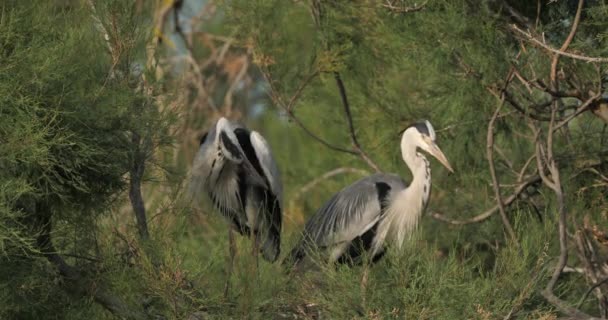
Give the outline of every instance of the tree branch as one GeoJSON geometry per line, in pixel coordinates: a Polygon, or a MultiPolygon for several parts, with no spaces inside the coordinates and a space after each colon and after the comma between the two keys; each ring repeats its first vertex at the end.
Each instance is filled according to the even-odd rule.
{"type": "Polygon", "coordinates": [[[601,92],[588,99],[582,104],[571,114],[566,117],[561,121],[555,125],[553,127],[553,131],[555,131],[560,128],[567,124],[576,117],[586,111],[594,107],[598,102],[602,95],[601,92]]]}
{"type": "Polygon", "coordinates": [[[149,235],[147,223],[145,206],[141,190],[141,182],[145,168],[145,164],[146,160],[145,151],[142,151],[142,145],[141,138],[138,133],[132,132],[132,140],[134,151],[130,173],[129,196],[136,219],[137,227],[139,236],[143,240],[149,239],[149,235]]]}
{"type": "MultiPolygon", "coordinates": [[[[477,223],[485,220],[500,209],[497,204],[491,208],[478,215],[473,217],[466,220],[457,220],[448,218],[443,215],[439,213],[434,212],[429,214],[434,218],[440,221],[455,225],[463,225],[477,223]]],[[[506,207],[512,204],[519,196],[522,193],[531,185],[540,181],[540,177],[537,175],[535,175],[520,184],[511,195],[504,200],[504,206],[506,207]]]]}
{"type": "Polygon", "coordinates": [[[381,172],[381,171],[377,164],[372,161],[367,154],[361,147],[357,139],[356,134],[353,123],[352,115],[350,110],[350,106],[347,97],[346,90],[340,75],[339,72],[334,72],[334,77],[336,81],[339,91],[344,109],[348,124],[352,144],[359,155],[369,166],[377,172],[381,172]]]}
{"type": "Polygon", "coordinates": [[[426,1],[420,5],[416,5],[412,7],[399,7],[394,5],[394,4],[387,0],[385,4],[382,4],[382,7],[384,7],[390,10],[391,12],[403,14],[407,13],[420,11],[424,9],[425,9],[426,5],[428,1],[426,1]]]}
{"type": "MultiPolygon", "coordinates": [[[[268,72],[260,68],[263,76],[270,87],[269,94],[274,103],[282,109],[288,116],[294,122],[308,135],[321,144],[332,150],[354,155],[358,155],[357,151],[337,146],[327,141],[315,134],[303,124],[301,120],[294,114],[293,109],[289,106],[293,106],[297,100],[297,97],[290,98],[290,103],[286,105],[274,86],[273,81],[268,72]]],[[[311,81],[312,77],[307,77],[307,80],[300,85],[296,93],[301,93],[306,84],[311,81]]]]}
{"type": "Polygon", "coordinates": [[[492,117],[489,123],[487,133],[487,158],[490,172],[493,183],[493,186],[500,215],[504,226],[512,241],[519,247],[519,243],[507,216],[505,208],[500,191],[499,183],[494,164],[494,133],[493,135],[494,124],[499,113],[505,101],[504,99],[504,95],[501,95],[501,100],[492,117]]]}
{"type": "MultiPolygon", "coordinates": [[[[551,174],[551,184],[547,178],[542,179],[546,184],[554,190],[557,202],[558,210],[558,229],[560,249],[560,255],[556,266],[551,278],[542,294],[545,299],[556,306],[564,312],[573,317],[590,317],[579,310],[571,307],[565,304],[557,297],[553,293],[554,288],[568,260],[567,233],[566,225],[567,221],[567,213],[565,207],[565,201],[561,185],[559,170],[553,155],[553,136],[555,121],[555,114],[558,107],[557,102],[553,104],[551,116],[551,121],[548,128],[547,147],[547,165],[551,174]]],[[[569,35],[561,47],[560,51],[566,50],[572,40],[577,29],[584,1],[579,0],[576,16],[569,35]]],[[[551,89],[555,91],[559,90],[556,75],[556,71],[559,55],[555,55],[552,61],[551,70],[551,89]]],[[[538,151],[542,152],[541,142],[537,139],[537,160],[540,167],[542,159],[538,151]]]]}
{"type": "Polygon", "coordinates": [[[556,49],[540,41],[533,36],[529,33],[521,29],[514,24],[510,25],[511,29],[524,36],[526,40],[535,44],[549,51],[558,55],[567,57],[573,59],[579,60],[592,63],[604,63],[608,62],[608,58],[598,57],[592,57],[571,53],[556,49]]]}
{"type": "Polygon", "coordinates": [[[330,178],[337,175],[347,173],[357,173],[363,175],[368,175],[368,171],[356,168],[346,167],[340,167],[327,172],[307,183],[303,186],[297,191],[296,191],[292,197],[292,201],[299,199],[302,195],[310,191],[314,187],[321,182],[330,178]]]}
{"type": "Polygon", "coordinates": [[[146,315],[142,312],[133,310],[113,293],[108,291],[98,283],[85,278],[80,271],[67,263],[62,256],[57,253],[52,242],[51,233],[52,229],[50,216],[48,215],[37,222],[41,231],[37,238],[37,246],[40,251],[51,264],[57,269],[64,280],[67,287],[65,289],[71,293],[75,293],[84,296],[91,296],[95,302],[119,318],[128,319],[146,319],[146,315]]]}

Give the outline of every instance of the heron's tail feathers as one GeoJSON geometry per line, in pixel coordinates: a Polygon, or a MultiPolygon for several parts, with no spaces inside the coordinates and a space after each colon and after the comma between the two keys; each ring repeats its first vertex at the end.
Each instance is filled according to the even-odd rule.
{"type": "Polygon", "coordinates": [[[265,238],[264,242],[261,249],[262,255],[264,259],[270,262],[275,262],[278,258],[280,254],[280,235],[277,233],[275,236],[271,231],[265,238]]]}
{"type": "Polygon", "coordinates": [[[262,242],[261,251],[264,259],[270,262],[275,262],[278,258],[280,254],[280,242],[282,219],[282,212],[280,204],[277,198],[269,191],[265,191],[265,199],[266,213],[261,220],[261,226],[262,233],[259,240],[262,242]]]}

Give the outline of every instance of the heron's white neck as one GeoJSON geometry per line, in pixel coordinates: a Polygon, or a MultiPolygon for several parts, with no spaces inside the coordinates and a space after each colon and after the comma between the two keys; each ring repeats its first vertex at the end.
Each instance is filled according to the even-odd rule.
{"type": "MultiPolygon", "coordinates": [[[[430,164],[426,157],[421,153],[416,151],[416,146],[407,146],[410,148],[402,148],[402,156],[404,161],[412,173],[412,183],[403,191],[407,191],[407,192],[417,196],[418,201],[422,206],[422,211],[426,207],[430,193],[431,181],[431,173],[430,164]]],[[[412,201],[416,201],[416,199],[411,199],[412,201]]]]}
{"type": "Polygon", "coordinates": [[[402,144],[402,156],[405,163],[412,172],[412,181],[408,187],[393,194],[391,198],[390,203],[386,210],[384,218],[381,223],[386,225],[378,229],[383,231],[384,234],[379,234],[376,238],[374,245],[374,250],[380,250],[385,239],[396,244],[400,249],[407,236],[411,235],[412,231],[417,227],[419,220],[428,202],[431,184],[431,175],[429,162],[424,155],[416,151],[416,145],[404,137],[402,144]]]}

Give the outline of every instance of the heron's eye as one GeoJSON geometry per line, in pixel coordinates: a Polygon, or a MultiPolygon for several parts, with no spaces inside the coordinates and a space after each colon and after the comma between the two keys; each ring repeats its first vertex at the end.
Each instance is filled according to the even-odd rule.
{"type": "Polygon", "coordinates": [[[202,145],[205,141],[208,135],[208,131],[205,131],[202,136],[200,140],[200,145],[202,145]]]}

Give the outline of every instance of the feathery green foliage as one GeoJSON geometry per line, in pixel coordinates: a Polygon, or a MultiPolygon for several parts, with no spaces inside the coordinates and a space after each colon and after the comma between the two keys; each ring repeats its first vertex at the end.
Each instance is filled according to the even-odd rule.
{"type": "MultiPolygon", "coordinates": [[[[503,107],[494,129],[496,170],[503,200],[514,192],[519,172],[536,149],[526,115],[547,116],[553,98],[563,108],[556,117],[564,119],[585,100],[572,96],[557,99],[535,86],[549,85],[552,55],[510,27],[515,24],[543,34],[546,44],[558,49],[570,32],[578,1],[543,2],[537,18],[537,2],[514,1],[429,0],[422,10],[403,13],[396,9],[414,6],[414,1],[334,1],[234,0],[213,2],[206,12],[219,12],[203,30],[195,30],[192,49],[184,45],[175,31],[173,9],[167,11],[165,29],[158,30],[159,15],[170,2],[161,2],[155,12],[141,1],[84,1],[26,2],[9,0],[0,4],[0,318],[111,319],[115,317],[185,319],[238,319],[329,318],[384,319],[397,318],[436,319],[555,318],[559,312],[541,296],[559,256],[555,194],[540,182],[529,185],[506,209],[520,247],[510,239],[497,212],[480,223],[453,225],[423,215],[420,226],[401,251],[391,247],[384,259],[369,268],[367,286],[360,285],[366,268],[320,265],[318,270],[298,275],[286,273],[280,264],[261,263],[255,270],[250,240],[239,236],[236,264],[229,296],[223,297],[228,249],[226,223],[209,204],[194,209],[181,200],[187,170],[205,125],[226,110],[222,96],[231,90],[229,80],[238,72],[222,70],[220,64],[246,51],[249,64],[246,82],[259,84],[252,89],[234,89],[236,115],[268,139],[281,170],[285,192],[281,258],[288,254],[309,216],[336,192],[362,176],[353,172],[333,176],[303,191],[306,184],[333,169],[344,167],[373,171],[359,156],[330,149],[307,135],[282,107],[293,101],[290,111],[314,134],[332,145],[351,150],[353,146],[335,74],[343,80],[360,146],[382,170],[411,178],[398,150],[399,131],[412,121],[429,118],[437,131],[438,143],[456,170],[451,176],[433,160],[432,198],[428,210],[456,220],[470,218],[496,205],[486,153],[487,125],[497,107],[503,107]],[[140,238],[127,194],[135,164],[145,163],[143,191],[151,238],[140,238]],[[53,260],[55,252],[79,272],[75,282],[53,260]],[[219,83],[203,82],[203,88],[187,81],[190,73],[203,78],[218,72],[219,83]],[[193,96],[210,87],[209,99],[218,107],[217,112],[193,96]],[[186,55],[206,68],[197,71],[190,62],[171,64],[186,55]],[[511,101],[500,102],[500,91],[508,86],[511,101]],[[507,75],[516,68],[520,76],[507,83],[507,75]],[[204,38],[211,31],[231,39],[204,38]],[[205,41],[222,43],[211,50],[205,41]],[[153,37],[165,31],[159,44],[153,37]],[[104,292],[116,300],[99,298],[104,292]]],[[[605,231],[608,208],[606,123],[587,110],[553,136],[553,148],[565,192],[570,233],[575,236],[593,226],[605,231]]],[[[590,57],[608,56],[607,5],[598,1],[587,1],[579,28],[568,51],[590,57]]],[[[604,90],[607,66],[561,57],[556,75],[563,91],[581,87],[583,98],[604,90]]],[[[589,288],[583,275],[569,273],[561,276],[554,293],[574,306],[589,288]]],[[[596,315],[597,299],[590,295],[579,309],[596,315]]],[[[584,265],[573,243],[568,266],[584,265]]],[[[542,131],[539,139],[546,142],[549,120],[534,122],[542,131]]],[[[533,160],[522,176],[535,176],[537,164],[533,160]]],[[[597,241],[594,248],[604,257],[608,249],[597,241]]],[[[199,7],[192,1],[183,1],[184,11],[199,7]]],[[[178,19],[191,18],[182,11],[178,19]]]]}

